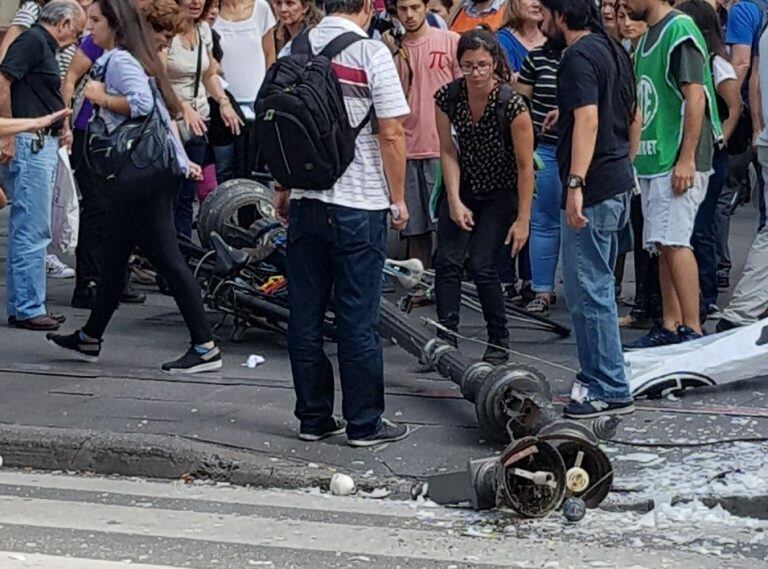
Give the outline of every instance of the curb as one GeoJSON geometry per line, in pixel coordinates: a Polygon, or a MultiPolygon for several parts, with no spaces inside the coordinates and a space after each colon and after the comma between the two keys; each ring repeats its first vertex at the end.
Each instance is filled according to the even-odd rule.
{"type": "MultiPolygon", "coordinates": [[[[313,469],[301,461],[291,460],[266,454],[244,452],[208,443],[197,442],[170,435],[135,434],[63,428],[13,425],[0,425],[0,455],[3,467],[54,470],[86,471],[104,475],[116,475],[166,479],[195,478],[246,486],[286,489],[300,489],[319,487],[328,491],[330,479],[338,468],[322,464],[313,469]]],[[[768,495],[756,496],[707,496],[700,499],[708,508],[720,505],[732,515],[768,520],[768,495]]],[[[364,491],[385,488],[390,492],[388,498],[410,500],[413,480],[401,478],[373,476],[365,479],[355,478],[358,489],[364,491]]],[[[605,511],[646,513],[654,509],[653,500],[640,499],[635,502],[615,503],[607,502],[600,507],[605,511]]],[[[672,503],[687,502],[691,498],[673,498],[672,503]]]]}
{"type": "MultiPolygon", "coordinates": [[[[311,469],[306,463],[263,454],[244,452],[208,443],[196,442],[174,436],[120,433],[79,429],[13,425],[0,425],[0,455],[3,467],[54,470],[88,471],[99,474],[168,479],[188,477],[245,486],[287,489],[300,489],[318,487],[328,491],[330,479],[338,469],[329,465],[319,465],[311,469]]],[[[392,477],[372,477],[355,480],[359,490],[367,491],[385,487],[393,498],[410,499],[411,481],[392,477]]]]}

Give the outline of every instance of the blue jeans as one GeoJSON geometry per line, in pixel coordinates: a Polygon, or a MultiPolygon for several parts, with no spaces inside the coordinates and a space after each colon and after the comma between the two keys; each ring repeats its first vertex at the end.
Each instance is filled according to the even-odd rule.
{"type": "Polygon", "coordinates": [[[365,437],[375,433],[384,409],[383,357],[378,325],[387,231],[386,210],[368,211],[326,204],[316,199],[291,200],[289,218],[287,264],[290,312],[287,339],[296,397],[295,415],[300,420],[302,432],[316,433],[324,430],[330,422],[334,405],[334,383],[333,368],[323,348],[323,321],[331,296],[335,312],[343,415],[347,422],[347,433],[350,438],[365,437]]]}
{"type": "Polygon", "coordinates": [[[716,149],[714,154],[713,161],[713,173],[709,179],[706,195],[699,207],[696,216],[691,243],[693,248],[698,268],[702,300],[704,307],[717,302],[718,295],[717,280],[717,235],[715,221],[715,217],[720,196],[728,176],[728,156],[725,150],[716,149]]]}
{"type": "Polygon", "coordinates": [[[562,189],[556,157],[556,145],[541,143],[536,150],[544,164],[544,169],[536,174],[536,193],[532,205],[529,241],[533,291],[539,293],[550,293],[555,291],[555,278],[560,246],[560,220],[562,189]]]}
{"type": "Polygon", "coordinates": [[[20,320],[25,320],[45,315],[46,277],[45,255],[51,239],[51,215],[52,195],[57,163],[58,138],[46,136],[43,148],[38,152],[32,151],[32,141],[37,139],[37,135],[22,134],[15,136],[15,158],[4,168],[3,179],[12,202],[10,211],[6,285],[6,313],[20,320]]]}
{"type": "Polygon", "coordinates": [[[583,214],[589,221],[584,229],[574,230],[568,226],[564,212],[562,212],[562,266],[567,306],[572,317],[581,369],[577,380],[588,386],[588,398],[611,402],[624,402],[632,400],[628,382],[625,376],[621,342],[619,332],[613,273],[618,247],[617,239],[618,233],[628,222],[630,195],[621,194],[592,206],[584,208],[583,214]]]}
{"type": "MultiPolygon", "coordinates": [[[[193,206],[199,181],[185,178],[181,185],[181,189],[174,201],[174,218],[177,234],[190,238],[192,234],[193,216],[193,206]]],[[[207,143],[204,137],[194,137],[184,144],[185,150],[190,161],[201,166],[205,159],[207,143]]]]}
{"type": "Polygon", "coordinates": [[[235,156],[234,144],[230,144],[223,146],[213,146],[213,150],[216,172],[217,184],[220,184],[234,178],[235,156]]]}

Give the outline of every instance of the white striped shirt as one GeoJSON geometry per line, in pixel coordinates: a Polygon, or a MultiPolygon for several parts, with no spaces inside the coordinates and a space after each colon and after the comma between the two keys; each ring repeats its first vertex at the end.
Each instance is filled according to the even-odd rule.
{"type": "MultiPolygon", "coordinates": [[[[341,84],[346,108],[351,123],[354,127],[362,122],[372,105],[375,117],[383,119],[406,117],[410,112],[390,51],[384,44],[378,41],[366,39],[352,45],[333,59],[334,70],[341,84]]],[[[331,191],[292,191],[292,199],[310,198],[336,205],[366,210],[377,210],[388,209],[390,204],[388,185],[384,173],[378,139],[371,126],[376,122],[374,118],[357,136],[355,158],[331,191]]],[[[339,35],[351,31],[367,38],[365,32],[350,20],[340,17],[328,16],[308,33],[313,50],[316,54],[339,35]]]]}

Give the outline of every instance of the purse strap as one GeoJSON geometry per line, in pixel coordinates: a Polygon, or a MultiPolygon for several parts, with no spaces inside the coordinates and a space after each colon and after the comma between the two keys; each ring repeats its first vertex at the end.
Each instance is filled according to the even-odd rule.
{"type": "Polygon", "coordinates": [[[199,25],[195,26],[198,43],[197,58],[197,62],[195,78],[194,89],[194,94],[193,101],[196,101],[198,97],[201,79],[202,69],[202,53],[203,49],[202,38],[200,32],[199,25]]]}

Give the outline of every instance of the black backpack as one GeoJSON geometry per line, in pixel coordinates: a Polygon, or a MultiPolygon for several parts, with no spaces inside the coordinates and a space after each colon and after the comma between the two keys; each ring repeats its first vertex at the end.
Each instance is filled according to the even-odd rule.
{"type": "Polygon", "coordinates": [[[357,135],[371,120],[372,109],[358,127],[353,127],[349,121],[340,84],[332,68],[331,59],[353,44],[365,38],[353,32],[344,33],[332,41],[317,55],[313,55],[307,31],[294,38],[291,47],[291,55],[278,60],[268,71],[255,103],[255,137],[258,142],[260,163],[267,167],[276,181],[286,188],[312,190],[330,190],[347,169],[354,158],[357,135]]]}

